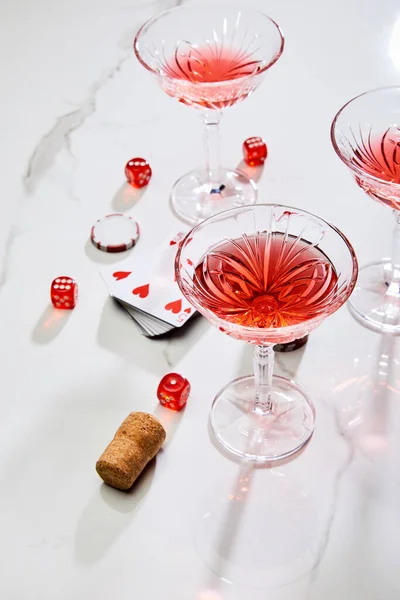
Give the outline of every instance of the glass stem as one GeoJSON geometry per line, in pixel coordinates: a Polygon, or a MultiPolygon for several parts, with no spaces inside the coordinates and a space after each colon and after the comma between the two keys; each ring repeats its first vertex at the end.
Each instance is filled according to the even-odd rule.
{"type": "Polygon", "coordinates": [[[274,366],[274,351],[272,345],[256,345],[254,351],[253,364],[255,381],[256,393],[254,410],[257,414],[262,415],[269,413],[273,410],[273,406],[271,398],[273,370],[274,366]]]}
{"type": "Polygon", "coordinates": [[[209,186],[210,184],[210,193],[221,193],[220,184],[218,175],[219,167],[220,140],[219,131],[219,125],[222,115],[222,110],[206,109],[203,112],[203,121],[205,125],[205,130],[204,141],[206,156],[206,167],[209,186]]]}
{"type": "Polygon", "coordinates": [[[393,233],[392,241],[391,264],[391,275],[388,287],[388,294],[394,296],[399,296],[400,292],[400,211],[394,211],[395,221],[395,225],[393,233]]]}

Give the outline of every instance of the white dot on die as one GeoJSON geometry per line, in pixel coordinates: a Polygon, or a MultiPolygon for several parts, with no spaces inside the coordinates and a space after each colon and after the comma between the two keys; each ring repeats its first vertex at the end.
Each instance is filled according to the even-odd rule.
{"type": "Polygon", "coordinates": [[[64,300],[68,300],[69,298],[66,294],[64,297],[64,300]]]}
{"type": "Polygon", "coordinates": [[[55,297],[56,300],[59,300],[59,296],[57,294],[55,297]]]}
{"type": "Polygon", "coordinates": [[[65,283],[66,281],[66,280],[64,277],[62,280],[61,278],[61,283],[65,283]]]}
{"type": "Polygon", "coordinates": [[[72,288],[71,287],[70,285],[66,285],[65,288],[66,289],[68,290],[72,288]]]}
{"type": "Polygon", "coordinates": [[[54,281],[56,281],[56,283],[60,283],[60,279],[58,278],[54,281]]]}
{"type": "Polygon", "coordinates": [[[69,307],[70,305],[67,301],[65,304],[66,307],[69,307]]]}
{"type": "Polygon", "coordinates": [[[66,301],[62,298],[61,300],[60,298],[60,302],[63,303],[66,301]]]}
{"type": "Polygon", "coordinates": [[[54,289],[58,289],[59,287],[56,283],[54,286],[54,289]]]}
{"type": "Polygon", "coordinates": [[[56,305],[58,308],[60,306],[60,302],[57,302],[56,305]]]}
{"type": "Polygon", "coordinates": [[[59,289],[63,289],[66,287],[63,285],[58,286],[61,288],[59,289]]]}
{"type": "Polygon", "coordinates": [[[70,280],[69,278],[67,281],[68,284],[71,284],[72,282],[71,278],[70,280]]]}

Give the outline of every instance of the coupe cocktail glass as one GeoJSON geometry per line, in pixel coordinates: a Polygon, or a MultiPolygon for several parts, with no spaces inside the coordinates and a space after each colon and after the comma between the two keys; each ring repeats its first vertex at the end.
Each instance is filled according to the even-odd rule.
{"type": "Polygon", "coordinates": [[[331,129],[331,137],[334,148],[339,157],[351,171],[357,183],[369,196],[392,209],[395,219],[391,257],[365,265],[360,270],[356,287],[349,304],[355,316],[369,327],[387,333],[400,333],[400,87],[390,87],[377,89],[361,94],[344,105],[334,118],[331,129]]]}
{"type": "MultiPolygon", "coordinates": [[[[290,342],[306,335],[343,304],[351,294],[357,277],[357,262],[353,248],[340,231],[320,218],[304,211],[280,205],[262,204],[225,211],[194,227],[184,240],[176,256],[176,275],[181,291],[194,307],[223,332],[235,338],[255,344],[254,361],[254,374],[236,379],[225,386],[217,395],[213,403],[210,420],[215,437],[226,449],[238,456],[262,462],[272,461],[289,456],[301,448],[313,434],[315,413],[313,405],[306,392],[297,384],[281,376],[273,376],[274,344],[290,342]]],[[[204,360],[205,375],[209,368],[204,360]]]]}
{"type": "Polygon", "coordinates": [[[200,109],[205,126],[205,142],[207,158],[206,169],[190,172],[179,179],[172,190],[171,199],[174,212],[186,222],[196,223],[226,209],[256,203],[256,188],[254,182],[242,171],[219,167],[219,135],[218,128],[223,109],[249,96],[260,84],[266,72],[279,58],[283,50],[284,38],[277,24],[262,12],[249,8],[236,8],[216,4],[207,6],[201,5],[183,6],[169,10],[151,19],[141,27],[135,38],[134,49],[137,57],[143,66],[155,75],[162,89],[169,95],[187,105],[200,109]]]}

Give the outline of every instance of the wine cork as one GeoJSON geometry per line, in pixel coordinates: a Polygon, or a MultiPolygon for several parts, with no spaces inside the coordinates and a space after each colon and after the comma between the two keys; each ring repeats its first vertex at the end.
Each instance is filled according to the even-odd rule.
{"type": "Polygon", "coordinates": [[[150,414],[139,412],[134,412],[129,415],[118,429],[113,439],[96,463],[96,470],[105,483],[120,490],[125,490],[129,489],[147,464],[157,453],[165,439],[166,433],[160,422],[150,414]]]}

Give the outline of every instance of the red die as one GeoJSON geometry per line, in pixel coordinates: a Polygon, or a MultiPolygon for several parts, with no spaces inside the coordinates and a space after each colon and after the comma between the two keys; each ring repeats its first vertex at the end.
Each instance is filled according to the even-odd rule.
{"type": "Polygon", "coordinates": [[[151,167],[145,159],[141,158],[134,158],[129,160],[125,167],[125,174],[127,179],[129,183],[135,187],[141,188],[145,186],[149,183],[152,173],[151,167]]]}
{"type": "Polygon", "coordinates": [[[185,405],[189,396],[191,387],[187,379],[176,373],[169,373],[162,378],[157,389],[157,396],[161,404],[166,407],[177,411],[181,410],[185,405]]]}
{"type": "Polygon", "coordinates": [[[52,304],[59,309],[71,309],[75,307],[78,293],[78,287],[76,282],[72,278],[65,276],[60,276],[53,280],[50,292],[52,304]]]}
{"type": "Polygon", "coordinates": [[[267,157],[267,147],[264,141],[261,137],[249,137],[243,144],[243,148],[244,158],[246,163],[251,166],[258,166],[262,165],[267,157]]]}

